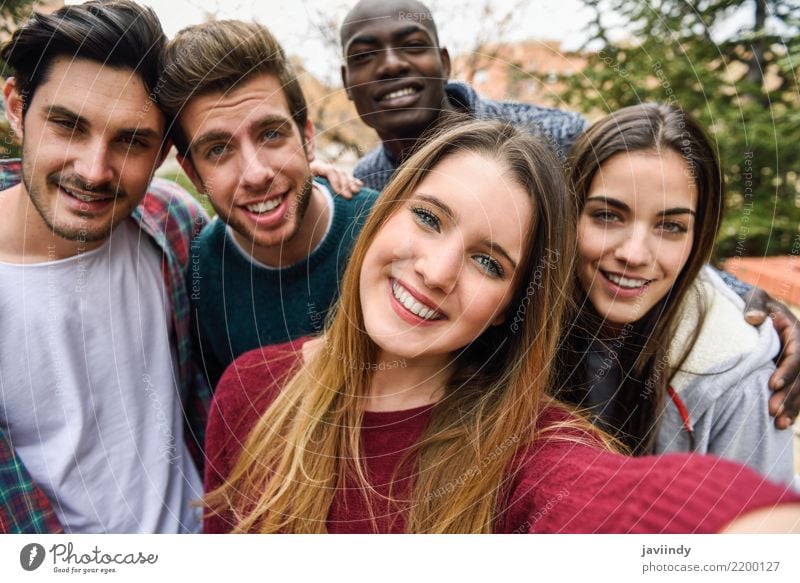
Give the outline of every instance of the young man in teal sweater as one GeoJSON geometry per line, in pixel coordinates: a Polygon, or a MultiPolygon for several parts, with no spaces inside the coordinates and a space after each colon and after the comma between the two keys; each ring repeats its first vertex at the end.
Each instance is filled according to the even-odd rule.
{"type": "Polygon", "coordinates": [[[189,279],[196,343],[195,356],[214,385],[228,364],[239,355],[254,348],[282,342],[322,330],[326,313],[338,296],[339,281],[353,244],[378,193],[365,190],[350,200],[334,196],[328,181],[313,178],[310,165],[314,157],[314,131],[300,86],[276,39],[261,25],[236,21],[217,21],[184,29],[170,42],[165,53],[165,73],[159,95],[167,111],[177,117],[172,132],[182,166],[197,188],[207,195],[218,216],[192,245],[189,279]]]}

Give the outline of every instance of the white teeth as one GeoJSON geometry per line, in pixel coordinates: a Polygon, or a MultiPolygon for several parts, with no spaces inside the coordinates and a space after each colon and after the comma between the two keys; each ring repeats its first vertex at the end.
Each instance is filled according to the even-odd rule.
{"type": "Polygon", "coordinates": [[[62,190],[63,190],[75,198],[84,202],[92,202],[106,200],[112,197],[103,197],[86,195],[78,193],[69,189],[65,187],[61,186],[62,190]]]}
{"type": "Polygon", "coordinates": [[[408,310],[418,316],[426,320],[431,320],[440,318],[440,314],[435,310],[428,308],[419,302],[401,286],[395,281],[392,286],[393,294],[398,301],[400,303],[408,310]]]}
{"type": "Polygon", "coordinates": [[[386,95],[381,98],[382,101],[387,101],[393,99],[416,94],[418,91],[415,89],[410,87],[404,89],[398,90],[390,93],[386,95]]]}
{"type": "Polygon", "coordinates": [[[282,196],[275,198],[256,204],[250,205],[245,205],[248,211],[259,214],[267,212],[275,209],[283,202],[284,196],[282,196]]]}
{"type": "Polygon", "coordinates": [[[604,272],[607,278],[618,286],[629,289],[633,289],[642,287],[650,283],[650,280],[642,279],[635,279],[623,277],[612,273],[604,272]]]}

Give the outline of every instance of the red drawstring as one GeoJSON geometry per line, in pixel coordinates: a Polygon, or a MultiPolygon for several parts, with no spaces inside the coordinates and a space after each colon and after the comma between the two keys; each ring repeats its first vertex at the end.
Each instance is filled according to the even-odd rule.
{"type": "Polygon", "coordinates": [[[687,431],[690,441],[690,450],[695,451],[695,439],[688,411],[685,405],[675,390],[671,386],[667,386],[667,391],[672,401],[677,408],[681,417],[684,429],[687,431]]]}

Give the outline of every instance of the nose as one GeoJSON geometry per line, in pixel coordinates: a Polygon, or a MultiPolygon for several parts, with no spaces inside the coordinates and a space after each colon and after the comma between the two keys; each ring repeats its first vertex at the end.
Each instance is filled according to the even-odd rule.
{"type": "Polygon", "coordinates": [[[276,174],[269,160],[269,154],[266,149],[259,149],[255,145],[247,143],[241,148],[242,156],[240,172],[241,180],[242,185],[247,188],[262,189],[275,178],[276,174]]]}
{"type": "Polygon", "coordinates": [[[394,47],[388,47],[381,52],[381,59],[378,74],[379,78],[392,78],[400,76],[408,72],[409,64],[400,51],[394,47]]]}
{"type": "Polygon", "coordinates": [[[463,250],[461,245],[455,244],[441,246],[437,245],[436,248],[427,247],[420,250],[414,265],[415,269],[428,289],[436,289],[448,294],[454,290],[460,272],[463,267],[463,250]]]}
{"type": "Polygon", "coordinates": [[[649,265],[653,262],[654,254],[653,246],[658,244],[656,238],[650,236],[648,229],[644,226],[635,226],[623,235],[623,239],[615,248],[615,258],[627,265],[633,267],[640,267],[649,265]]]}
{"type": "Polygon", "coordinates": [[[85,188],[90,190],[97,187],[111,182],[113,178],[114,174],[110,159],[110,154],[108,145],[99,140],[86,144],[82,144],[80,150],[80,154],[77,158],[74,165],[75,171],[85,183],[85,188]]]}

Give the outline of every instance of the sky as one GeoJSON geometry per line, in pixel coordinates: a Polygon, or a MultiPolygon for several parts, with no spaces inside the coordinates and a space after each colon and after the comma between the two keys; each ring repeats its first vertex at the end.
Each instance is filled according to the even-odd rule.
{"type": "MultiPolygon", "coordinates": [[[[340,55],[333,43],[325,42],[319,30],[320,23],[329,22],[335,29],[356,0],[137,0],[142,4],[150,6],[156,11],[168,36],[189,25],[202,23],[209,13],[219,18],[254,19],[268,27],[289,54],[301,57],[307,69],[317,76],[331,82],[338,80],[340,55]]],[[[492,6],[499,14],[518,4],[525,4],[524,11],[514,16],[512,29],[505,39],[518,40],[532,38],[565,41],[565,48],[578,48],[585,38],[584,30],[591,14],[579,0],[530,0],[523,2],[512,0],[492,0],[492,6]]],[[[453,54],[472,48],[470,44],[480,32],[482,18],[478,14],[485,0],[431,0],[425,2],[432,10],[440,32],[440,38],[453,54]],[[473,7],[471,11],[463,7],[473,7]]],[[[68,0],[67,4],[79,3],[83,0],[68,0]]]]}
{"type": "MultiPolygon", "coordinates": [[[[217,18],[233,18],[256,21],[267,26],[289,54],[300,57],[308,71],[332,85],[339,82],[340,53],[334,36],[326,39],[320,28],[334,34],[347,11],[355,4],[357,0],[137,0],[142,4],[150,6],[156,11],[168,36],[187,26],[204,22],[211,15],[217,18]]],[[[425,0],[436,20],[442,42],[454,55],[474,49],[475,40],[490,19],[481,14],[482,8],[488,3],[496,14],[503,15],[515,6],[522,5],[523,9],[514,15],[503,40],[515,41],[532,39],[561,41],[563,50],[579,49],[587,39],[587,27],[593,13],[578,0],[425,0]]],[[[742,13],[733,15],[715,36],[726,36],[748,19],[749,14],[742,13]]],[[[620,19],[612,13],[603,15],[606,23],[621,24],[620,19]]],[[[67,0],[66,4],[76,4],[84,0],[67,0]]]]}

